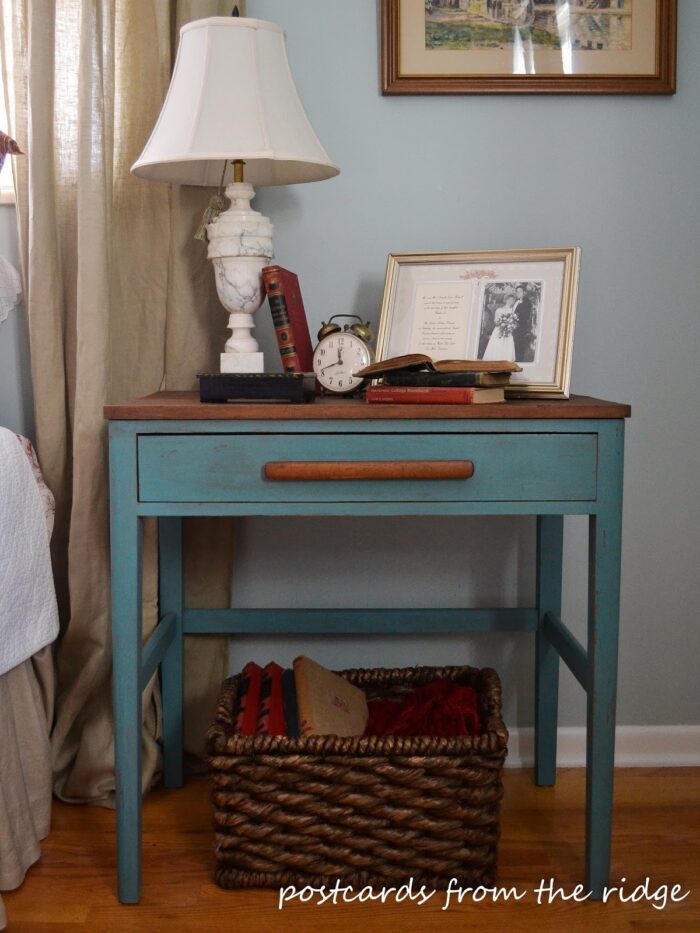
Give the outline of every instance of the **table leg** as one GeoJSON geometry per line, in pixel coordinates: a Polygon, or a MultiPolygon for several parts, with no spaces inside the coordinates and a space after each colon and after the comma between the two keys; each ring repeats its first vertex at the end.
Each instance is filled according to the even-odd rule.
{"type": "Polygon", "coordinates": [[[621,542],[622,470],[623,434],[621,428],[609,424],[599,435],[598,512],[589,519],[589,594],[588,645],[589,679],[587,699],[586,848],[586,883],[594,898],[600,898],[609,879],[612,818],[620,581],[621,542]]]}
{"type": "Polygon", "coordinates": [[[141,885],[141,810],[142,800],[141,773],[142,713],[141,672],[142,616],[142,522],[131,508],[115,508],[114,497],[111,525],[112,575],[113,684],[115,725],[116,813],[118,876],[118,893],[121,903],[137,903],[140,897],[141,885]]]}
{"type": "Polygon", "coordinates": [[[535,700],[535,781],[538,786],[552,786],[556,781],[556,771],[559,670],[559,655],[554,646],[546,639],[543,629],[544,617],[547,612],[553,613],[559,618],[561,614],[563,523],[563,516],[557,515],[538,515],[537,528],[537,607],[539,622],[536,639],[535,700]]]}
{"type": "Polygon", "coordinates": [[[178,517],[160,517],[158,521],[159,565],[159,612],[161,616],[170,613],[176,616],[176,631],[161,663],[161,680],[163,715],[163,778],[165,787],[179,787],[183,785],[183,719],[184,649],[182,629],[183,609],[182,519],[178,517]]]}

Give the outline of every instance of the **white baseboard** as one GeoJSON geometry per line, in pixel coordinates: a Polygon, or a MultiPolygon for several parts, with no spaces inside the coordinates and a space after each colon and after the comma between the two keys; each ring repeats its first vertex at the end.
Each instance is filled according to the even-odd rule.
{"type": "MultiPolygon", "coordinates": [[[[615,766],[620,768],[643,767],[675,767],[700,766],[700,725],[682,726],[619,726],[616,731],[615,766]]],[[[564,727],[558,729],[557,766],[564,768],[585,767],[586,730],[582,727],[564,727]]],[[[519,768],[532,767],[534,760],[534,730],[530,728],[511,729],[506,767],[519,768]]]]}

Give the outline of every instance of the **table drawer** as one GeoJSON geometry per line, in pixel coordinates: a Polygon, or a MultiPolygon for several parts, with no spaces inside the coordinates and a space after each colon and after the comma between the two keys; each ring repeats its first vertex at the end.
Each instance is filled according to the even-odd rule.
{"type": "Polygon", "coordinates": [[[139,499],[154,502],[218,502],[469,501],[536,501],[595,500],[596,494],[597,434],[362,434],[332,434],[254,434],[141,435],[138,440],[139,499]]]}

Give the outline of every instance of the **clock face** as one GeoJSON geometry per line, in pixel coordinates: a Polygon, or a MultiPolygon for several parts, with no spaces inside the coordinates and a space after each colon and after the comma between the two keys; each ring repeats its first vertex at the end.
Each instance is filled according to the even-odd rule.
{"type": "Polygon", "coordinates": [[[357,336],[348,332],[338,332],[323,338],[316,347],[313,359],[314,372],[318,381],[325,390],[343,395],[356,389],[364,382],[363,377],[358,377],[353,374],[371,363],[372,355],[369,346],[357,336]]]}

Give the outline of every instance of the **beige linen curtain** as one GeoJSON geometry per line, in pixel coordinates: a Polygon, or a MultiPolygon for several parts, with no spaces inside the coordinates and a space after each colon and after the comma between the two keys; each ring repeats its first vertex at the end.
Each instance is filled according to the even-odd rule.
{"type": "Polygon", "coordinates": [[[53,691],[54,679],[52,649],[47,647],[30,658],[0,676],[0,767],[3,771],[0,775],[0,891],[13,890],[21,884],[27,870],[40,856],[40,841],[49,833],[52,778],[50,765],[49,726],[53,716],[53,691]]]}
{"type": "MultiPolygon", "coordinates": [[[[211,192],[195,188],[175,189],[137,179],[128,172],[151,131],[167,89],[180,25],[194,18],[231,14],[230,2],[198,0],[3,0],[0,39],[11,133],[27,155],[16,161],[16,190],[25,297],[29,320],[38,455],[57,507],[53,552],[63,627],[56,654],[57,694],[52,744],[55,792],[64,799],[110,803],[114,787],[110,649],[107,448],[103,404],[164,389],[195,389],[195,374],[214,366],[225,331],[225,316],[218,303],[205,248],[191,237],[211,192]]],[[[227,605],[232,526],[226,520],[191,521],[185,534],[189,568],[187,595],[192,605],[227,605]]],[[[225,672],[226,639],[211,637],[187,646],[186,737],[188,751],[200,752],[216,689],[225,672]]],[[[157,684],[144,694],[144,788],[156,780],[160,764],[157,684]]],[[[155,528],[148,527],[145,540],[144,629],[152,628],[156,619],[155,528]]]]}

